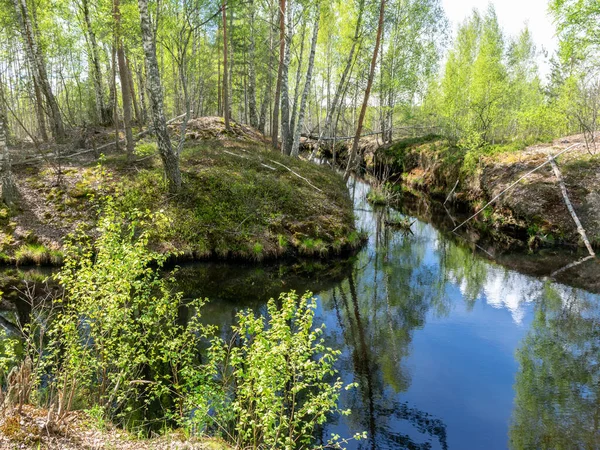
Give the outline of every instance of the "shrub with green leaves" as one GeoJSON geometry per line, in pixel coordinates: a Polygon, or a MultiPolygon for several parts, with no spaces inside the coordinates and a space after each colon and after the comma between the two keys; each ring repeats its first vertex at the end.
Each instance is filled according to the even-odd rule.
{"type": "MultiPolygon", "coordinates": [[[[229,429],[228,438],[236,448],[269,449],[299,449],[316,448],[314,441],[315,429],[326,421],[329,414],[336,412],[347,415],[350,410],[338,410],[337,403],[343,384],[334,367],[340,352],[325,346],[322,336],[324,326],[313,327],[316,301],[309,293],[299,298],[293,291],[268,302],[266,318],[249,311],[238,314],[238,325],[233,327],[234,337],[229,345],[212,346],[211,359],[222,375],[225,389],[230,391],[232,400],[219,411],[215,420],[221,423],[221,429],[229,429]]],[[[330,448],[337,448],[339,437],[333,435],[330,448]]]]}
{"type": "Polygon", "coordinates": [[[166,220],[164,216],[147,214],[135,210],[130,213],[116,213],[109,203],[98,223],[99,236],[94,243],[84,235],[80,234],[67,243],[65,265],[55,278],[64,289],[64,296],[57,301],[61,308],[50,323],[50,340],[45,358],[45,370],[51,374],[48,390],[50,406],[55,408],[59,416],[76,405],[87,407],[101,405],[112,419],[128,416],[132,403],[146,408],[150,402],[159,402],[164,410],[164,420],[180,418],[186,414],[183,408],[183,399],[190,383],[200,383],[202,368],[198,362],[199,341],[212,331],[199,323],[199,311],[203,303],[200,299],[187,304],[197,312],[186,325],[181,325],[178,317],[183,295],[172,290],[171,279],[162,277],[157,270],[164,264],[166,256],[148,250],[148,229],[160,227],[166,220]],[[175,400],[162,402],[167,397],[175,400]]]}

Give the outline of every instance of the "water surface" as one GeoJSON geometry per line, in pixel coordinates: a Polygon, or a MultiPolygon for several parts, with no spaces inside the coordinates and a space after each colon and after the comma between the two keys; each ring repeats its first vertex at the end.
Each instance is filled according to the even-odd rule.
{"type": "Polygon", "coordinates": [[[266,299],[292,289],[313,291],[319,299],[316,322],[325,322],[327,344],[343,351],[337,367],[345,383],[358,382],[359,388],[342,393],[341,407],[353,410],[349,417],[333,417],[323,431],[324,440],[333,432],[347,437],[361,431],[368,432],[368,440],[350,443],[348,449],[474,449],[600,448],[600,296],[504,268],[474,253],[470,246],[444,236],[428,223],[415,221],[410,235],[386,227],[386,219],[398,212],[371,208],[364,199],[369,186],[356,180],[350,184],[359,226],[370,234],[366,247],[349,262],[303,268],[301,273],[287,265],[261,266],[202,264],[182,267],[180,278],[188,296],[205,296],[211,299],[204,312],[205,319],[228,330],[240,308],[264,309],[266,299]]]}

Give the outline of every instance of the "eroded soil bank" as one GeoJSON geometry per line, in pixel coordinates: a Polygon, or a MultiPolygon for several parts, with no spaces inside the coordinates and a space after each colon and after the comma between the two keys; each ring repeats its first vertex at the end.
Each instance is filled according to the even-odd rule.
{"type": "MultiPolygon", "coordinates": [[[[449,217],[458,221],[476,211],[525,174],[548,160],[548,154],[554,155],[574,144],[581,144],[559,157],[557,161],[571,201],[592,245],[596,248],[600,247],[600,149],[589,148],[584,144],[582,136],[571,136],[546,144],[539,144],[523,148],[516,144],[490,146],[480,149],[467,151],[451,145],[449,141],[435,136],[428,136],[423,138],[403,140],[364,154],[363,165],[368,171],[388,181],[399,195],[406,192],[418,196],[425,196],[428,200],[443,203],[450,194],[447,204],[449,217]]],[[[525,248],[550,247],[558,244],[583,245],[575,224],[566,206],[551,165],[546,166],[523,179],[469,223],[480,233],[491,236],[506,248],[525,248]]]]}
{"type": "Polygon", "coordinates": [[[82,225],[90,235],[95,235],[94,225],[106,198],[112,198],[117,210],[163,211],[170,223],[156,232],[152,244],[157,250],[177,253],[179,260],[231,259],[256,261],[286,257],[306,256],[327,257],[348,252],[360,245],[361,237],[354,227],[352,204],[342,178],[330,169],[273,152],[253,129],[235,124],[230,132],[225,131],[221,118],[206,118],[193,121],[188,129],[189,142],[180,156],[184,183],[183,191],[175,196],[166,193],[161,166],[154,144],[148,141],[137,143],[135,162],[127,162],[124,154],[115,152],[97,158],[91,151],[57,161],[39,157],[34,151],[15,153],[13,169],[21,198],[17,210],[0,209],[0,259],[7,264],[60,264],[65,237],[82,225]]]}

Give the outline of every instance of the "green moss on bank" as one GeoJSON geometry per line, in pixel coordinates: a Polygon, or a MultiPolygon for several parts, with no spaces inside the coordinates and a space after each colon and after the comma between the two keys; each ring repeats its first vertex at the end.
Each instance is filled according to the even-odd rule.
{"type": "Polygon", "coordinates": [[[19,177],[23,206],[21,211],[0,214],[0,256],[6,262],[21,264],[59,264],[61,259],[60,248],[64,237],[81,223],[88,223],[91,234],[103,196],[111,195],[118,209],[163,210],[171,223],[155,234],[151,245],[161,251],[178,253],[181,259],[236,259],[258,261],[286,256],[302,255],[324,257],[342,253],[357,247],[361,240],[356,235],[351,201],[342,178],[331,170],[308,162],[283,156],[259,143],[216,141],[198,141],[183,150],[181,157],[183,188],[179,194],[171,195],[166,192],[161,163],[157,155],[148,155],[152,146],[142,143],[145,157],[133,165],[127,164],[123,155],[109,156],[100,167],[93,161],[64,168],[59,179],[53,169],[28,169],[19,177]]]}

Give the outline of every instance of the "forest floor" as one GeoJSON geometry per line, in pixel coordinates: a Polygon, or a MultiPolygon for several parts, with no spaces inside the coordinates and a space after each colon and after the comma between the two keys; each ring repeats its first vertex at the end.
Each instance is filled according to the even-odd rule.
{"type": "MultiPolygon", "coordinates": [[[[399,141],[365,156],[365,164],[373,171],[388,174],[389,180],[401,180],[397,186],[404,191],[443,202],[456,186],[450,201],[467,215],[476,211],[530,171],[548,160],[548,154],[554,155],[574,144],[580,144],[560,156],[557,160],[571,202],[593,246],[600,247],[600,146],[588,148],[581,134],[525,147],[517,143],[489,146],[476,150],[467,151],[451,145],[447,140],[435,136],[399,141]]],[[[582,245],[580,236],[566,206],[551,165],[547,165],[527,176],[495,201],[470,223],[482,231],[489,231],[504,239],[506,245],[548,246],[561,243],[582,245]]]]}
{"type": "Polygon", "coordinates": [[[231,448],[218,440],[209,438],[190,439],[182,433],[173,432],[168,435],[142,439],[112,425],[96,419],[84,411],[78,411],[70,412],[60,425],[48,425],[47,418],[48,411],[28,405],[24,405],[20,414],[15,411],[8,412],[4,410],[0,422],[0,448],[4,450],[18,450],[22,449],[41,450],[99,450],[103,449],[136,450],[225,450],[231,448]]]}
{"type": "Polygon", "coordinates": [[[360,245],[361,236],[354,228],[352,204],[342,178],[332,170],[300,159],[283,156],[271,150],[257,131],[234,123],[231,132],[226,132],[221,118],[203,118],[191,121],[186,134],[187,142],[180,156],[183,184],[182,192],[174,196],[166,193],[162,167],[155,144],[149,139],[137,143],[134,162],[128,162],[123,152],[111,152],[98,158],[92,152],[80,153],[74,148],[61,151],[74,156],[58,160],[40,157],[34,148],[14,150],[13,169],[21,198],[16,212],[0,207],[0,260],[11,264],[60,264],[65,236],[82,226],[93,236],[95,223],[106,198],[111,197],[117,210],[163,211],[171,224],[155,234],[151,243],[156,250],[179,254],[178,259],[219,259],[260,260],[299,255],[325,257],[348,252],[360,245]]]}

